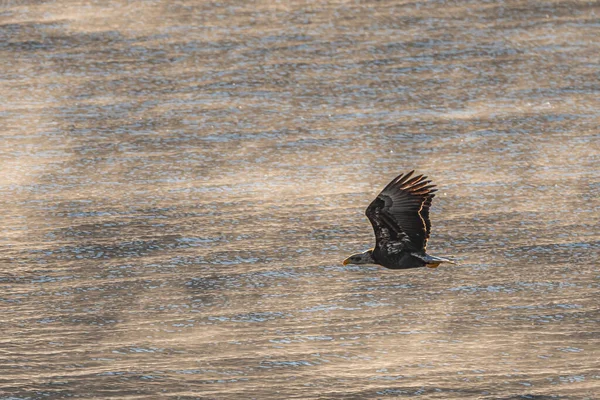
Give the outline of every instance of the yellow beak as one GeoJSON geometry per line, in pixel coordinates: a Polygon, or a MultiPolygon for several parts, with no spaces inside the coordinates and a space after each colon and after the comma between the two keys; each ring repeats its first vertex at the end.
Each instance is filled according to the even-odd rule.
{"type": "Polygon", "coordinates": [[[350,263],[350,258],[348,258],[344,260],[343,263],[344,266],[350,263]]]}

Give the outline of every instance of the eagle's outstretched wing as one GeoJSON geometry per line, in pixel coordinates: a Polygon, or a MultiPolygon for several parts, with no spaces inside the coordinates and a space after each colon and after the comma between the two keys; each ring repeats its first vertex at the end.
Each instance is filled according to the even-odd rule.
{"type": "Polygon", "coordinates": [[[436,190],[434,185],[429,185],[430,180],[426,180],[426,176],[420,175],[412,178],[414,171],[405,174],[401,174],[389,183],[369,206],[366,211],[366,215],[372,224],[376,238],[376,247],[386,253],[399,253],[405,249],[415,251],[424,250],[430,233],[429,209],[436,190]]]}

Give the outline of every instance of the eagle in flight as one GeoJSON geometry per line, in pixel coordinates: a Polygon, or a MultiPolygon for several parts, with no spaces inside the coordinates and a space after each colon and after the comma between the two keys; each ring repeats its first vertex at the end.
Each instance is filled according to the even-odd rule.
{"type": "Polygon", "coordinates": [[[375,247],[364,252],[353,255],[344,260],[343,264],[378,264],[390,269],[406,269],[426,266],[434,269],[444,262],[455,263],[451,260],[426,254],[427,241],[430,235],[431,226],[429,218],[429,209],[436,191],[435,187],[426,176],[420,175],[413,177],[414,171],[405,174],[401,174],[390,182],[371,203],[366,210],[366,215],[373,227],[376,240],[375,247]]]}

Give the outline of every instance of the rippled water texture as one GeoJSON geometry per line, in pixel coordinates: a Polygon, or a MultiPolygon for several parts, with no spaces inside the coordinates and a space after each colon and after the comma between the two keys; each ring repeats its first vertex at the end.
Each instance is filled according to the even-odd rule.
{"type": "Polygon", "coordinates": [[[231,399],[301,398],[368,399],[415,397],[426,399],[591,399],[600,397],[600,220],[600,4],[586,1],[334,1],[330,2],[74,1],[5,1],[0,3],[0,168],[0,399],[116,398],[231,399]],[[363,213],[370,200],[395,174],[412,169],[425,173],[441,188],[432,208],[433,232],[428,251],[436,255],[457,257],[460,265],[402,271],[340,265],[345,256],[372,246],[372,230],[363,213]]]}

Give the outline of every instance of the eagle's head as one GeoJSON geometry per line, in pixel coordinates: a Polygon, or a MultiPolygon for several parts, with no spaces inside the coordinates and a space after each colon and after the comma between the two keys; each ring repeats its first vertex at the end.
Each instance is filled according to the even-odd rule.
{"type": "Polygon", "coordinates": [[[343,261],[343,265],[354,264],[358,265],[361,264],[375,264],[375,262],[372,256],[373,250],[372,248],[361,253],[354,254],[347,258],[343,261]]]}

